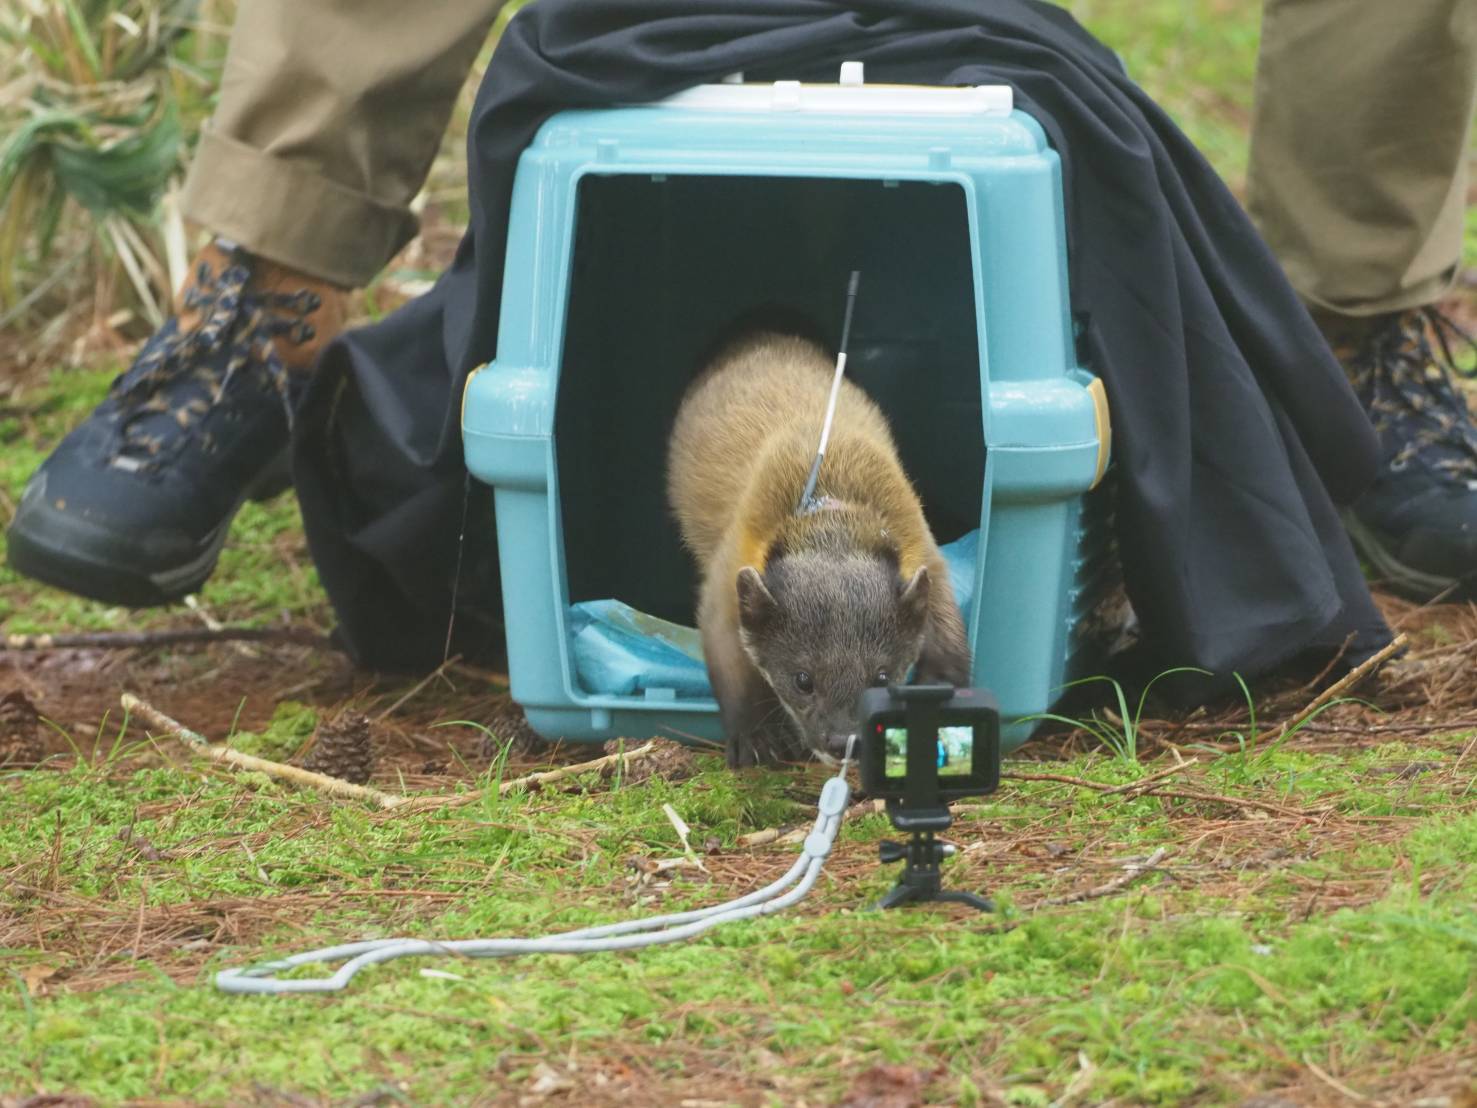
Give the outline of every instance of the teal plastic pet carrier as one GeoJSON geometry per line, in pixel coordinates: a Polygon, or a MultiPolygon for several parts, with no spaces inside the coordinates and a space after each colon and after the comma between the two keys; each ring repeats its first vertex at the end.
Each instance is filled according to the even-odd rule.
{"type": "Polygon", "coordinates": [[[468,381],[462,420],[467,466],[494,490],[512,695],[541,735],[579,740],[656,736],[722,738],[693,625],[696,574],[664,499],[667,437],[682,393],[715,335],[748,308],[777,304],[838,324],[849,271],[863,272],[846,372],[882,405],[951,569],[974,649],[975,681],[999,697],[1006,747],[1017,746],[1090,655],[1081,620],[1111,568],[1106,503],[1095,487],[1108,467],[1109,427],[1101,384],[1074,364],[1059,163],[1037,122],[1012,107],[1010,89],[866,86],[855,62],[844,65],[838,85],[728,83],[699,87],[656,104],[562,112],[546,121],[516,171],[502,298],[497,357],[468,381]]]}

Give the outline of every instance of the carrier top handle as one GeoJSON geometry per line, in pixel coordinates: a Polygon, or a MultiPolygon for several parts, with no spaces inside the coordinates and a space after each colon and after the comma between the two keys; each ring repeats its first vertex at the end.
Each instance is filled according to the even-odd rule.
{"type": "Polygon", "coordinates": [[[853,270],[850,275],[841,336],[834,375],[824,419],[817,453],[809,473],[797,507],[797,514],[803,515],[816,510],[823,505],[815,494],[820,469],[829,439],[837,402],[846,364],[849,335],[859,283],[859,271],[853,270]]]}

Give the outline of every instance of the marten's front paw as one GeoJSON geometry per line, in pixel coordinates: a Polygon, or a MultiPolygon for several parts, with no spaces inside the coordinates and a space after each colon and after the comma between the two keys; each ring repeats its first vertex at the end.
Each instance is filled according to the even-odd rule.
{"type": "Polygon", "coordinates": [[[728,767],[732,769],[744,768],[756,765],[758,760],[753,744],[749,741],[747,736],[737,736],[729,735],[725,744],[726,762],[728,767]]]}
{"type": "Polygon", "coordinates": [[[804,746],[790,728],[782,724],[778,727],[763,727],[736,735],[731,732],[726,743],[727,762],[730,768],[741,768],[755,765],[772,767],[805,760],[807,755],[804,746]]]}

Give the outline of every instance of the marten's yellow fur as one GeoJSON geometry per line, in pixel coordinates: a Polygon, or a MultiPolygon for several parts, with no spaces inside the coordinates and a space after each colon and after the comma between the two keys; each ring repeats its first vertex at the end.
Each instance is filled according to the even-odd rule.
{"type": "Polygon", "coordinates": [[[884,415],[858,386],[844,381],[816,492],[820,508],[797,515],[797,505],[816,451],[835,364],[822,348],[803,339],[759,331],[728,345],[696,379],[678,411],[669,450],[668,492],[685,541],[702,571],[698,616],[710,678],[722,710],[731,763],[774,761],[806,752],[833,755],[855,725],[856,698],[867,684],[903,679],[916,660],[917,679],[969,683],[970,653],[945,564],[901,463],[884,415]]]}

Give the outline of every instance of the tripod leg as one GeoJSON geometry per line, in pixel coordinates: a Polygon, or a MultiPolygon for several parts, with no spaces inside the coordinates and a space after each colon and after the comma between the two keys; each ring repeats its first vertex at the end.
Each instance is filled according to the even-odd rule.
{"type": "Polygon", "coordinates": [[[874,906],[874,910],[883,910],[896,907],[909,902],[917,898],[918,890],[913,886],[900,882],[890,889],[874,906]]]}
{"type": "Polygon", "coordinates": [[[962,903],[968,905],[985,912],[994,912],[993,902],[987,898],[966,891],[952,890],[944,890],[935,895],[935,899],[943,901],[962,903]]]}

